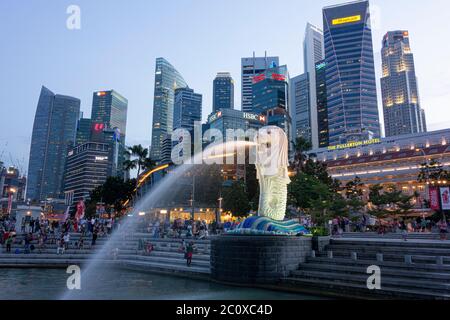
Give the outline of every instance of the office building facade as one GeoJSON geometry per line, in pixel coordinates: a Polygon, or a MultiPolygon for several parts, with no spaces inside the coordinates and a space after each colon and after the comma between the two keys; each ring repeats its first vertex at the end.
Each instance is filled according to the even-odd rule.
{"type": "Polygon", "coordinates": [[[175,130],[181,128],[188,130],[194,130],[194,122],[201,122],[202,118],[202,95],[194,92],[194,90],[187,87],[183,88],[178,88],[175,90],[174,103],[174,114],[173,129],[175,130]]]}
{"type": "MultiPolygon", "coordinates": [[[[118,159],[116,175],[123,178],[125,173],[123,169],[124,158],[124,154],[126,146],[126,134],[127,118],[128,100],[116,91],[112,90],[107,91],[102,91],[94,92],[93,97],[92,115],[91,116],[93,130],[100,133],[104,130],[108,130],[115,133],[115,139],[118,143],[119,148],[118,151],[118,159]]],[[[103,141],[97,140],[97,142],[105,142],[103,141]]]]}
{"type": "Polygon", "coordinates": [[[381,85],[385,127],[385,133],[386,137],[408,134],[425,132],[427,131],[424,110],[421,108],[420,103],[417,80],[415,72],[414,59],[413,53],[411,52],[409,32],[404,30],[388,32],[383,38],[381,54],[382,58],[382,72],[381,85]]]}
{"type": "Polygon", "coordinates": [[[150,156],[154,161],[160,161],[163,141],[166,134],[171,134],[173,130],[174,97],[176,88],[183,88],[188,86],[179,72],[164,58],[156,58],[155,79],[155,84],[153,110],[152,140],[150,156]]]}
{"type": "Polygon", "coordinates": [[[81,200],[86,201],[89,197],[91,191],[105,183],[108,177],[113,175],[113,167],[114,149],[112,144],[106,143],[88,142],[74,148],[67,153],[67,164],[65,174],[65,185],[64,189],[66,204],[73,207],[81,200]]]}
{"type": "Polygon", "coordinates": [[[323,9],[324,37],[326,72],[327,99],[329,132],[329,141],[331,145],[367,140],[380,137],[380,129],[374,63],[369,4],[369,1],[356,1],[346,4],[327,7],[323,9]]]}
{"type": "Polygon", "coordinates": [[[294,141],[300,137],[312,143],[312,125],[310,93],[310,85],[308,73],[303,74],[290,79],[290,88],[291,92],[290,94],[292,126],[293,138],[294,141]]]}
{"type": "Polygon", "coordinates": [[[280,66],[268,69],[264,72],[254,77],[252,82],[253,102],[253,113],[265,116],[267,125],[273,125],[282,128],[286,133],[291,142],[293,135],[291,131],[291,118],[289,108],[289,74],[286,66],[280,66]]]}
{"type": "Polygon", "coordinates": [[[94,92],[93,97],[93,101],[91,119],[93,123],[101,123],[105,124],[107,128],[112,129],[118,128],[124,140],[126,135],[128,100],[114,90],[102,91],[94,92]]]}
{"type": "Polygon", "coordinates": [[[379,184],[386,188],[393,185],[407,195],[413,195],[416,191],[420,194],[413,201],[418,209],[427,209],[423,200],[429,200],[430,187],[441,184],[447,186],[449,181],[417,181],[423,164],[436,161],[442,165],[444,170],[449,170],[450,164],[450,130],[446,129],[432,132],[411,134],[346,144],[317,149],[310,152],[320,161],[326,163],[328,172],[333,178],[338,180],[344,185],[358,177],[364,185],[364,195],[367,201],[370,186],[379,184]]]}
{"type": "Polygon", "coordinates": [[[229,72],[219,72],[213,82],[213,111],[215,112],[221,109],[234,109],[234,81],[229,72]]]}
{"type": "Polygon", "coordinates": [[[42,87],[34,121],[31,143],[28,173],[27,198],[36,201],[44,200],[47,198],[63,198],[64,171],[66,163],[66,156],[68,151],[75,143],[76,138],[77,122],[80,112],[80,100],[72,97],[55,94],[45,87],[42,87]]]}
{"type": "Polygon", "coordinates": [[[241,94],[242,112],[253,112],[253,78],[259,74],[263,73],[268,69],[275,66],[279,65],[279,57],[257,57],[256,58],[254,54],[253,57],[243,58],[241,60],[241,94]]]}
{"type": "Polygon", "coordinates": [[[223,109],[211,114],[208,118],[208,123],[207,129],[216,129],[220,131],[225,138],[227,130],[242,130],[246,131],[250,129],[257,130],[262,127],[266,124],[266,118],[265,116],[252,113],[243,112],[239,110],[227,109],[223,109]]]}
{"type": "Polygon", "coordinates": [[[77,125],[76,144],[76,145],[80,145],[89,142],[91,138],[92,122],[92,120],[88,118],[80,118],[78,121],[77,125]]]}
{"type": "Polygon", "coordinates": [[[319,143],[319,148],[328,147],[329,143],[328,113],[327,100],[326,77],[326,64],[325,59],[316,63],[315,69],[316,79],[316,91],[317,119],[317,123],[319,143]]]}
{"type": "Polygon", "coordinates": [[[303,46],[304,62],[304,71],[308,77],[309,110],[310,125],[310,138],[313,148],[317,148],[319,145],[318,113],[317,105],[316,82],[316,63],[324,59],[324,44],[323,31],[319,28],[309,23],[308,23],[306,27],[303,46]]]}

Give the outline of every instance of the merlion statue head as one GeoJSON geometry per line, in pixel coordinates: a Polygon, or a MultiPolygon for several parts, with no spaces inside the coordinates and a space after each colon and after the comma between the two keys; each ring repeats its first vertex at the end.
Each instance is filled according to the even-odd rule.
{"type": "Polygon", "coordinates": [[[259,175],[266,176],[274,176],[280,174],[280,169],[283,169],[283,175],[288,176],[288,140],[286,134],[283,129],[275,126],[268,126],[260,129],[255,137],[256,153],[256,165],[259,171],[259,175]]]}

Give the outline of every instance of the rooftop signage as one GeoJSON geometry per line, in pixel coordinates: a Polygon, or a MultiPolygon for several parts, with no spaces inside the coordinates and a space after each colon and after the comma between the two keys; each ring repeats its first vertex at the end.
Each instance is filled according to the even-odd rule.
{"type": "Polygon", "coordinates": [[[316,66],[316,70],[320,70],[326,67],[326,62],[322,62],[324,63],[321,63],[317,65],[316,66]]]}
{"type": "MultiPolygon", "coordinates": [[[[242,114],[242,118],[247,120],[258,121],[263,123],[266,121],[266,117],[263,115],[258,115],[253,113],[243,112],[242,114]]],[[[211,123],[222,117],[223,115],[222,111],[218,111],[218,112],[210,116],[208,122],[211,123]]]]}
{"type": "Polygon", "coordinates": [[[381,143],[381,139],[373,139],[369,140],[354,142],[350,142],[350,143],[333,146],[329,146],[328,149],[328,150],[332,151],[333,150],[340,150],[344,149],[353,148],[361,146],[365,146],[370,145],[377,144],[381,143]]]}
{"type": "Polygon", "coordinates": [[[222,117],[222,112],[220,111],[215,114],[210,116],[209,121],[210,123],[216,120],[221,117],[222,117]]]}
{"type": "Polygon", "coordinates": [[[341,18],[333,19],[332,21],[332,25],[338,25],[350,23],[357,22],[361,20],[361,15],[356,15],[354,16],[350,16],[341,18]]]}
{"type": "Polygon", "coordinates": [[[243,114],[243,118],[248,120],[252,120],[261,122],[265,122],[266,119],[265,116],[261,115],[254,114],[252,113],[248,113],[244,112],[243,114]]]}
{"type": "Polygon", "coordinates": [[[254,79],[252,80],[253,84],[260,82],[266,79],[266,78],[265,74],[261,74],[252,78],[254,79]]]}

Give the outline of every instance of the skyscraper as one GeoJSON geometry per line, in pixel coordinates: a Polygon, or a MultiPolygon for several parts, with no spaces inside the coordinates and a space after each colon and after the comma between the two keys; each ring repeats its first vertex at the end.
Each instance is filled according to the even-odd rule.
{"type": "Polygon", "coordinates": [[[257,57],[256,58],[254,54],[253,57],[245,58],[241,58],[241,76],[242,94],[241,92],[242,100],[242,112],[253,112],[253,98],[252,85],[253,77],[264,72],[269,68],[274,67],[279,65],[279,57],[257,57]]]}
{"type": "Polygon", "coordinates": [[[152,142],[150,156],[155,161],[161,161],[161,151],[164,138],[166,134],[171,134],[173,130],[174,95],[175,88],[180,88],[188,86],[181,75],[168,61],[163,58],[157,58],[156,61],[154,98],[153,111],[152,142]]]}
{"type": "Polygon", "coordinates": [[[317,148],[319,144],[318,115],[316,89],[316,73],[315,71],[316,63],[324,59],[324,46],[323,31],[317,27],[309,23],[308,23],[306,27],[303,46],[304,58],[304,72],[308,74],[308,82],[309,104],[310,112],[309,110],[310,124],[310,138],[313,148],[317,148]]]}
{"type": "Polygon", "coordinates": [[[292,131],[294,142],[297,138],[301,137],[311,142],[311,114],[310,87],[309,73],[306,73],[290,79],[290,91],[291,89],[290,97],[291,105],[292,131]]]}
{"type": "Polygon", "coordinates": [[[369,1],[357,1],[345,4],[327,7],[323,9],[327,99],[329,131],[329,145],[334,145],[380,137],[380,129],[375,76],[369,5],[369,1]]]}
{"type": "Polygon", "coordinates": [[[75,143],[77,126],[80,110],[80,100],[72,97],[60,95],[56,95],[47,88],[42,87],[35,117],[31,143],[28,173],[27,198],[38,201],[48,198],[63,198],[64,194],[63,191],[64,173],[67,152],[75,143]]]}
{"type": "Polygon", "coordinates": [[[194,92],[195,91],[187,87],[185,88],[177,88],[175,91],[174,114],[174,120],[173,129],[183,128],[189,130],[194,130],[194,122],[201,122],[202,116],[202,95],[194,92]]]}
{"type": "Polygon", "coordinates": [[[388,137],[405,134],[427,132],[424,110],[421,109],[414,63],[414,57],[411,51],[408,30],[388,32],[383,38],[381,54],[382,56],[382,73],[381,83],[385,128],[385,135],[388,137]]]}
{"type": "Polygon", "coordinates": [[[292,138],[291,127],[291,119],[289,111],[289,75],[286,65],[267,69],[267,70],[262,73],[254,77],[252,81],[253,102],[253,113],[260,115],[264,115],[266,117],[268,125],[274,125],[282,128],[290,139],[292,138]]]}
{"type": "MultiPolygon", "coordinates": [[[[91,134],[99,133],[100,138],[97,142],[111,143],[108,141],[103,141],[110,138],[104,138],[103,130],[109,130],[116,133],[114,139],[118,143],[117,154],[117,167],[116,176],[123,177],[124,173],[123,166],[126,141],[126,132],[127,118],[128,100],[114,90],[110,90],[108,91],[102,91],[94,92],[93,97],[93,102],[91,118],[92,122],[92,129],[91,134]]],[[[96,140],[92,136],[91,141],[96,140]]]]}
{"type": "Polygon", "coordinates": [[[128,105],[128,100],[121,95],[117,92],[113,90],[103,91],[94,92],[93,97],[93,101],[91,119],[93,123],[100,123],[104,124],[107,128],[112,129],[118,128],[122,137],[126,136],[127,113],[128,105]]]}
{"type": "Polygon", "coordinates": [[[234,81],[229,72],[219,72],[213,82],[213,113],[221,109],[234,109],[234,81]]]}
{"type": "Polygon", "coordinates": [[[84,144],[85,143],[89,142],[91,138],[92,120],[87,118],[80,118],[78,121],[77,128],[76,141],[76,145],[84,144]]]}
{"type": "Polygon", "coordinates": [[[326,78],[326,62],[323,60],[316,63],[316,81],[317,115],[317,122],[319,137],[319,148],[329,147],[329,140],[328,117],[327,99],[326,78]]]}
{"type": "Polygon", "coordinates": [[[107,178],[113,175],[113,162],[111,160],[114,156],[113,144],[105,143],[88,142],[77,146],[69,151],[67,155],[67,163],[65,173],[65,183],[64,188],[66,204],[72,207],[81,200],[88,199],[92,190],[106,182],[107,178]]]}

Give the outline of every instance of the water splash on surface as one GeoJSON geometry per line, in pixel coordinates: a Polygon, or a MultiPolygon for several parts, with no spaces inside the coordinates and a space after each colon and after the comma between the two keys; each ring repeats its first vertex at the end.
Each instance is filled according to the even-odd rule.
{"type": "MultiPolygon", "coordinates": [[[[207,169],[208,164],[183,164],[173,170],[148,192],[134,207],[131,215],[123,219],[120,229],[115,231],[99,251],[94,254],[94,255],[82,269],[81,276],[82,285],[87,282],[91,284],[97,281],[99,272],[104,273],[115,266],[104,262],[108,261],[114,264],[118,262],[112,261],[111,252],[118,247],[121,242],[133,236],[126,233],[135,231],[138,222],[139,212],[146,211],[152,208],[156,208],[158,204],[163,200],[170,197],[177,197],[181,196],[181,187],[179,182],[181,178],[187,175],[195,175],[197,170],[203,171],[207,169]]],[[[207,148],[202,152],[192,157],[190,163],[201,163],[205,161],[210,160],[214,157],[222,158],[227,156],[231,149],[238,152],[241,147],[251,147],[255,143],[244,141],[230,141],[225,143],[212,146],[207,148]]],[[[67,290],[62,294],[61,299],[66,300],[82,299],[83,295],[82,288],[81,293],[73,291],[67,290]]],[[[86,296],[93,295],[90,291],[86,296]]],[[[208,183],[207,178],[202,183],[208,183]]]]}

